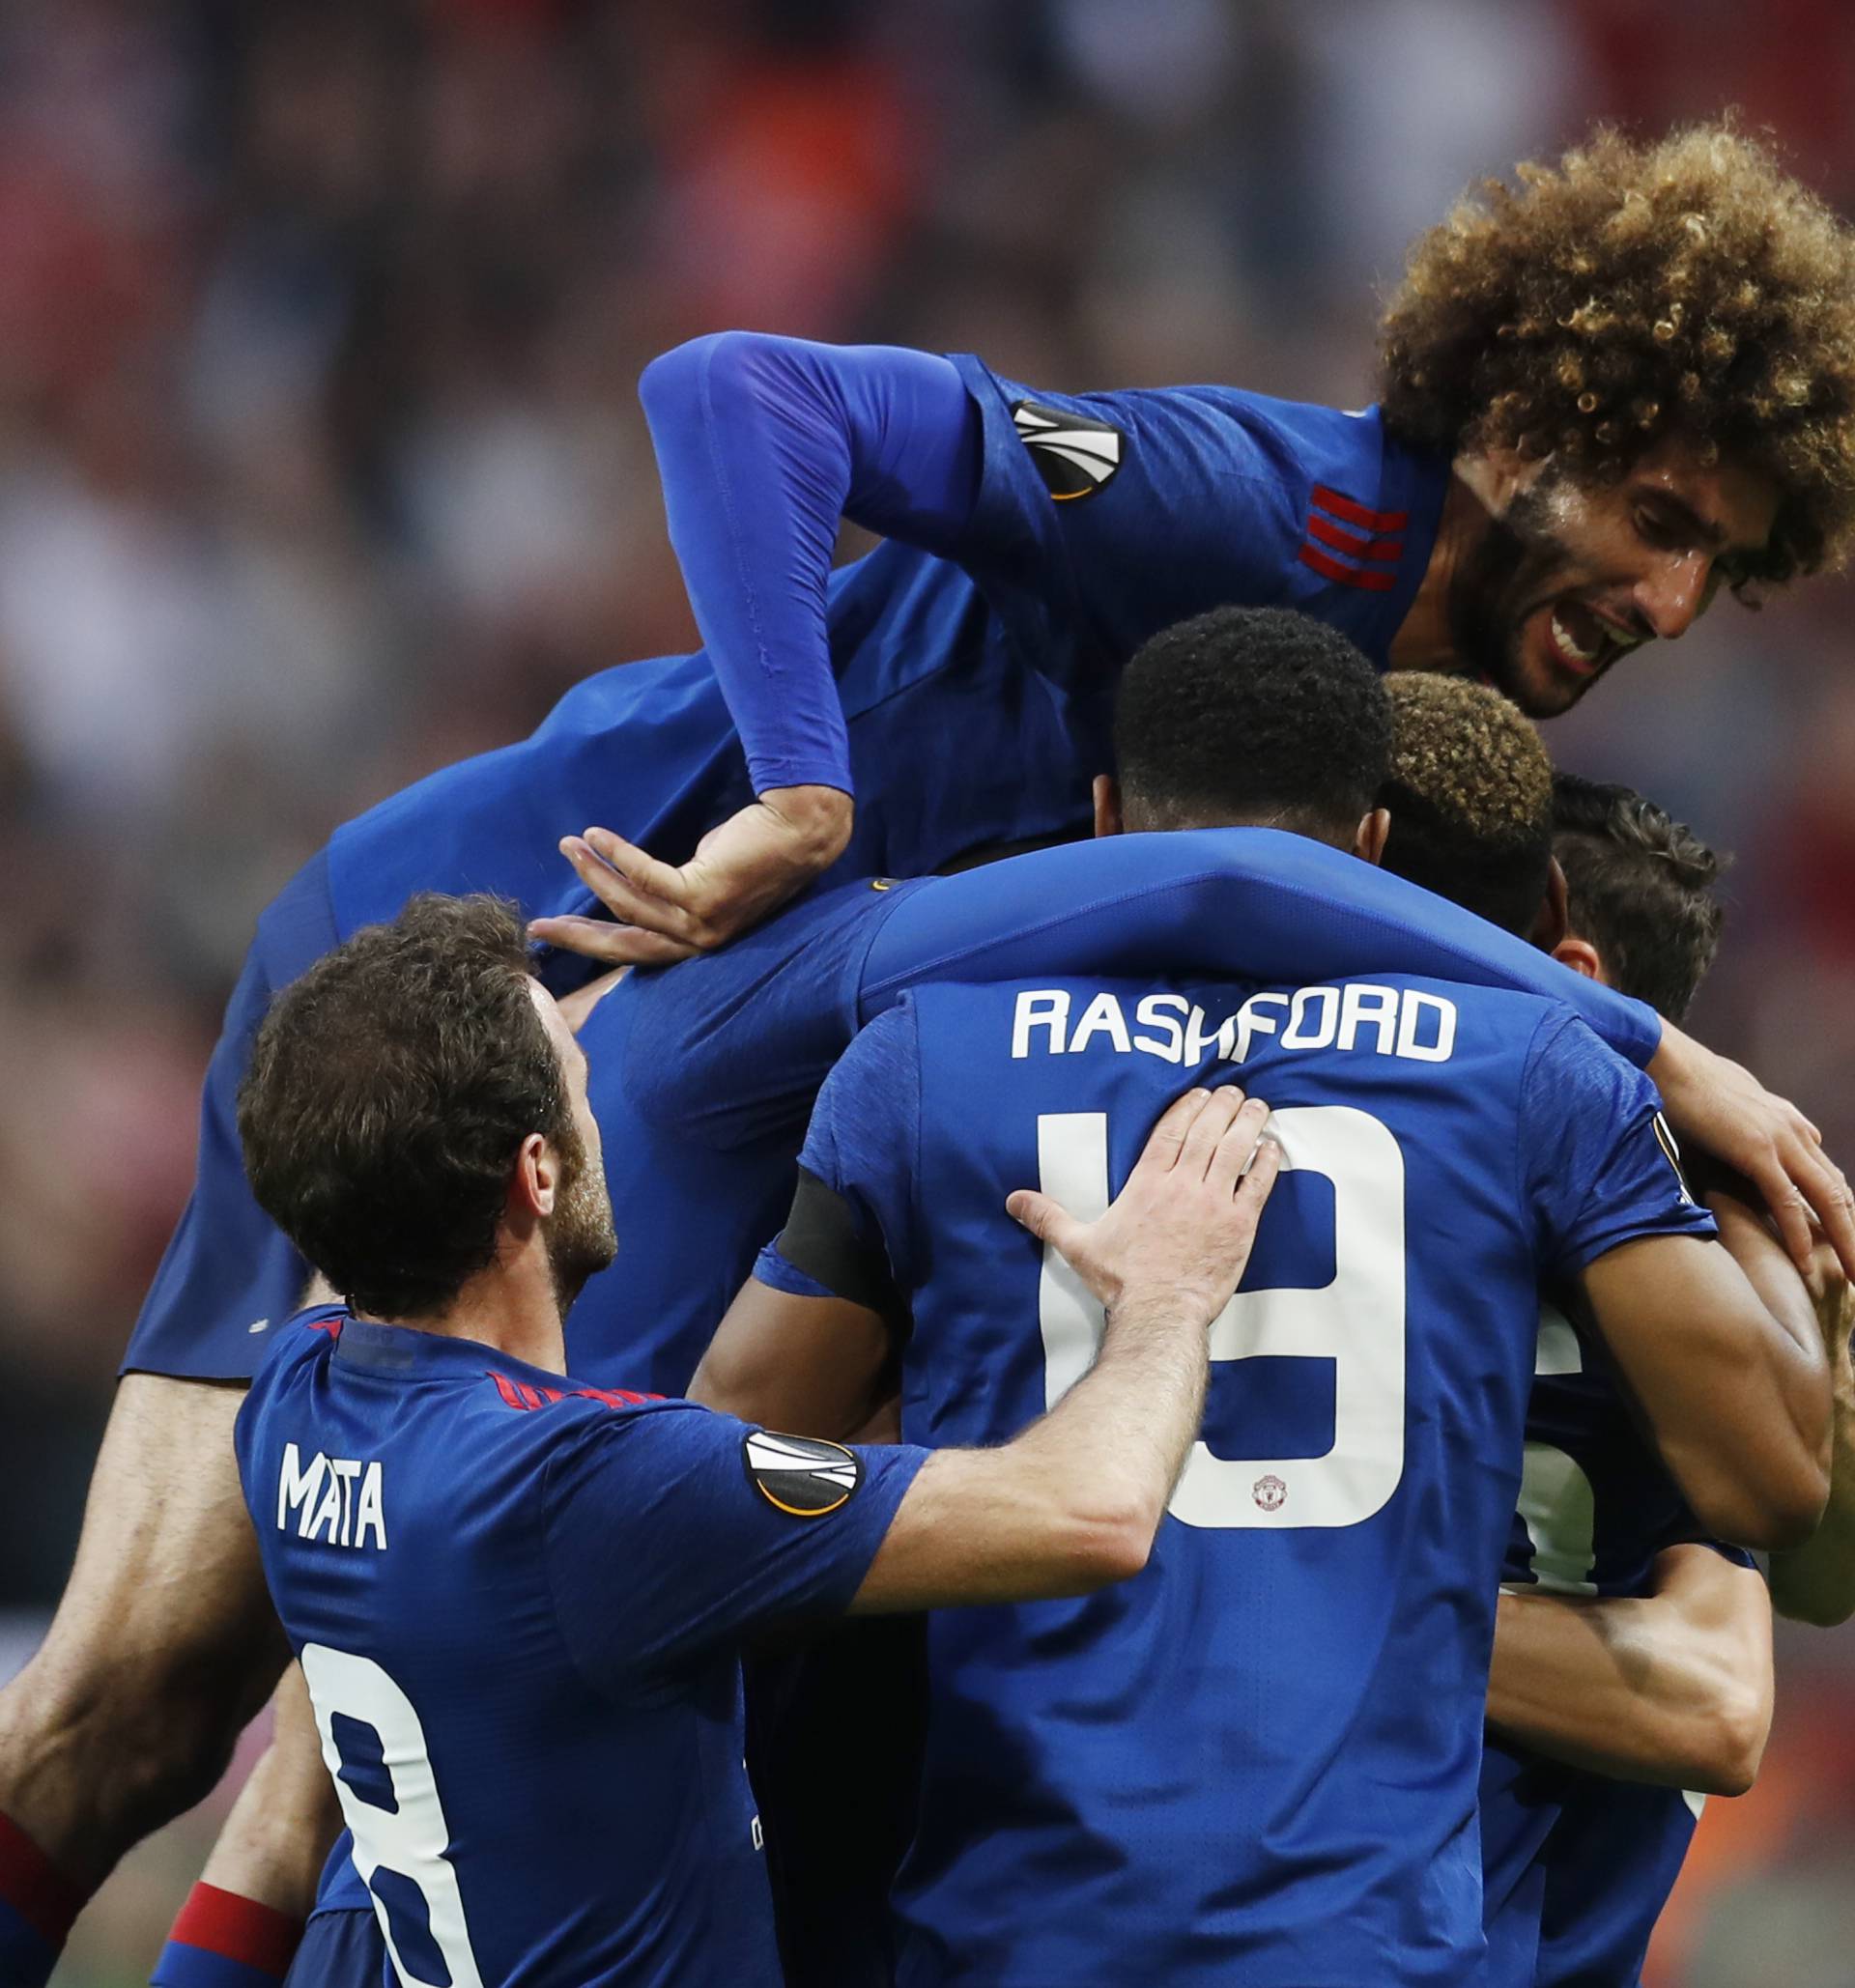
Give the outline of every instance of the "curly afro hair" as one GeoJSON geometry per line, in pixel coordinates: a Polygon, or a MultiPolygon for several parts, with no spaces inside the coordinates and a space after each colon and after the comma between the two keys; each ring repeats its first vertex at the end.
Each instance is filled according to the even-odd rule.
{"type": "Polygon", "coordinates": [[[1442,452],[1509,447],[1531,459],[1554,455],[1574,474],[1614,481],[1647,446],[1673,432],[1694,438],[1707,461],[1726,455],[1772,477],[1782,499],[1767,554],[1737,579],[1778,582],[1845,558],[1855,527],[1855,232],[1781,167],[1773,153],[1725,121],[1679,129],[1654,143],[1637,143],[1605,127],[1553,166],[1522,164],[1517,189],[1490,181],[1416,242],[1381,324],[1381,397],[1386,426],[1410,443],[1442,452]]]}
{"type": "Polygon", "coordinates": [[[1536,727],[1501,693],[1464,677],[1400,671],[1384,679],[1392,712],[1392,753],[1379,801],[1392,815],[1382,866],[1511,930],[1525,935],[1531,927],[1544,900],[1553,848],[1553,766],[1536,727]]]}

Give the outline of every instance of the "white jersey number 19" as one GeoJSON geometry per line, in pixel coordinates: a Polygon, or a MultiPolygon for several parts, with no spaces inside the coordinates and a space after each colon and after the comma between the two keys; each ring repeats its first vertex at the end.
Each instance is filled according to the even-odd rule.
{"type": "MultiPolygon", "coordinates": [[[[1334,1440],[1321,1457],[1233,1459],[1216,1457],[1202,1440],[1195,1443],[1170,1508],[1176,1518],[1196,1527],[1280,1529],[1353,1526],[1370,1518],[1387,1502],[1404,1473],[1406,1325],[1403,1154],[1385,1123],[1352,1106],[1317,1106],[1277,1110],[1268,1127],[1282,1149],[1284,1172],[1303,1169],[1328,1178],[1334,1195],[1334,1273],[1324,1288],[1239,1291],[1211,1327],[1211,1358],[1219,1363],[1265,1356],[1330,1359],[1334,1369],[1334,1440]]],[[[1102,1113],[1044,1114],[1038,1121],[1040,1186],[1080,1220],[1096,1220],[1109,1206],[1107,1121],[1102,1113]]],[[[1040,1318],[1046,1367],[1046,1406],[1051,1406],[1088,1372],[1105,1329],[1102,1310],[1055,1250],[1045,1248],[1040,1286],[1040,1318]]]]}

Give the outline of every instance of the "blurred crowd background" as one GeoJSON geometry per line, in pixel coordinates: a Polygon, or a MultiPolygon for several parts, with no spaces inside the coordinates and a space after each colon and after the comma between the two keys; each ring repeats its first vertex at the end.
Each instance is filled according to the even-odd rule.
{"type": "MultiPolygon", "coordinates": [[[[693,643],[634,385],[649,356],[724,325],[980,352],[1006,373],[1058,389],[1213,379],[1349,406],[1370,398],[1375,308],[1409,239],[1472,179],[1558,147],[1602,116],[1653,128],[1736,101],[1830,200],[1855,213],[1855,10],[1821,0],[5,0],[0,9],[0,1676],[29,1650],[63,1580],[122,1342],[190,1178],[196,1086],[257,909],[338,821],[432,767],[524,732],[585,671],[693,643]]],[[[1733,855],[1727,943],[1698,1025],[1814,1114],[1845,1165],[1855,1161],[1855,591],[1832,579],[1749,615],[1728,602],[1679,647],[1633,661],[1550,740],[1564,764],[1640,784],[1733,855]]],[[[1655,1964],[1660,1988],[1844,1988],[1855,1981],[1855,1632],[1785,1636],[1780,1726],[1759,1789],[1713,1808],[1655,1964]]],[[[139,1982],[217,1816],[212,1803],[134,1858],[81,1927],[59,1983],[86,1988],[139,1982]]]]}

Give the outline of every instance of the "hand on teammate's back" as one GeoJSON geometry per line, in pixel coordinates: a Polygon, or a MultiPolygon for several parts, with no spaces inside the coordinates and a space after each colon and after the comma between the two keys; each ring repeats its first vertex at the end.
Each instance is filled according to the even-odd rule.
{"type": "Polygon", "coordinates": [[[1678,1136],[1741,1174],[1762,1194],[1793,1261],[1809,1275],[1820,1230],[1845,1270],[1855,1277],[1855,1201],[1844,1174],[1822,1149],[1819,1130],[1793,1104],[1766,1091],[1751,1072],[1665,1023],[1661,1047],[1648,1066],[1678,1136]]]}
{"type": "Polygon", "coordinates": [[[1232,1084],[1213,1091],[1189,1090],[1161,1116],[1119,1196],[1096,1222],[1082,1223],[1042,1191],[1021,1188],[1009,1197],[1006,1209],[1038,1238],[1057,1250],[1110,1313],[1138,1301],[1199,1314],[1208,1324],[1227,1304],[1247,1263],[1261,1212],[1277,1176],[1281,1150],[1263,1135],[1270,1108],[1232,1084]]]}
{"type": "Polygon", "coordinates": [[[812,785],[771,790],[704,836],[691,860],[679,867],[665,864],[608,830],[590,827],[584,838],[565,838],[559,848],[615,922],[572,916],[535,920],[529,928],[532,938],[609,964],[670,964],[717,948],[768,916],[837,860],[849,838],[854,813],[851,797],[838,789],[812,785]]]}

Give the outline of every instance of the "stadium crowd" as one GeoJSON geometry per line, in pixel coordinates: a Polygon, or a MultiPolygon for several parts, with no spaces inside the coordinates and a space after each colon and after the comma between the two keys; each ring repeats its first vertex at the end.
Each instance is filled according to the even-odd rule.
{"type": "MultiPolygon", "coordinates": [[[[0,1479],[9,1504],[0,1671],[28,1647],[63,1578],[117,1354],[189,1179],[197,1080],[256,911],[335,823],[427,769],[527,730],[566,684],[614,660],[686,647],[690,629],[635,390],[649,356],[717,324],[983,352],[1001,371],[1063,387],[1207,379],[1346,404],[1368,377],[1371,286],[1460,185],[1610,113],[1654,126],[1734,99],[1844,212],[1855,205],[1855,140],[1841,113],[1855,62],[1855,25],[1825,0],[1767,7],[1570,4],[1514,14],[1457,0],[1229,6],[1211,0],[1052,0],[1021,9],[716,0],[677,7],[464,0],[415,7],[18,0],[0,22],[0,706],[5,1197],[0,1199],[0,1479]]],[[[1847,582],[1822,582],[1752,617],[1726,606],[1678,649],[1650,653],[1548,737],[1563,764],[1640,784],[1733,854],[1729,935],[1696,1025],[1817,1115],[1833,1151],[1855,1153],[1854,678],[1842,654],[1847,582]]],[[[1720,1982],[1827,1983],[1851,1942],[1839,1867],[1852,1838],[1832,1704],[1850,1679],[1847,1634],[1784,1643],[1780,1725],[1759,1791],[1716,1824],[1741,1882],[1665,1979],[1720,1982]]],[[[58,1977],[77,1988],[139,1977],[199,1837],[132,1864],[58,1977]]]]}

